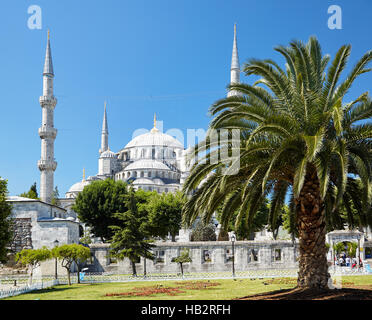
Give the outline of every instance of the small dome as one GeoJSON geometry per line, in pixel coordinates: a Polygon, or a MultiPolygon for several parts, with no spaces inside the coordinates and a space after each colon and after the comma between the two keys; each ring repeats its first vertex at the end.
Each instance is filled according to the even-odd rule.
{"type": "Polygon", "coordinates": [[[153,183],[159,185],[164,185],[164,183],[161,179],[157,178],[155,178],[154,180],[153,178],[153,183]]]}
{"type": "Polygon", "coordinates": [[[103,152],[102,154],[101,152],[100,158],[116,158],[116,154],[109,149],[108,150],[103,152]]]}
{"type": "Polygon", "coordinates": [[[84,180],[82,181],[81,181],[72,185],[68,191],[68,193],[76,192],[80,192],[83,191],[84,187],[90,184],[91,182],[92,181],[84,180]]]}
{"type": "Polygon", "coordinates": [[[132,147],[153,146],[158,146],[169,147],[180,148],[184,149],[182,143],[173,137],[167,134],[165,134],[157,130],[151,130],[150,132],[140,135],[131,140],[125,147],[124,149],[132,147]]]}
{"type": "Polygon", "coordinates": [[[143,178],[139,178],[135,180],[134,179],[133,185],[144,185],[142,184],[149,185],[149,184],[153,185],[154,183],[151,179],[143,178]]]}
{"type": "Polygon", "coordinates": [[[125,167],[124,171],[136,170],[151,169],[170,170],[170,169],[168,166],[161,162],[156,160],[148,159],[143,159],[134,162],[125,167]]]}

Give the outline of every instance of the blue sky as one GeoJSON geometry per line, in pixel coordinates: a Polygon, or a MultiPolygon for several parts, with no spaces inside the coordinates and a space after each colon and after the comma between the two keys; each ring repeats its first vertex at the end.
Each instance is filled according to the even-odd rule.
{"type": "MultiPolygon", "coordinates": [[[[40,157],[40,139],[37,131],[41,123],[41,110],[38,99],[42,92],[42,72],[48,27],[51,31],[51,42],[55,76],[55,95],[58,101],[55,111],[55,126],[58,130],[54,153],[58,164],[55,174],[55,182],[62,196],[72,184],[81,180],[84,167],[87,175],[96,175],[98,168],[98,154],[104,101],[107,100],[110,148],[116,152],[128,143],[137,128],[151,129],[154,111],[164,123],[164,129],[179,128],[186,134],[186,129],[207,128],[210,119],[207,113],[211,104],[225,95],[229,77],[233,36],[233,24],[237,23],[239,56],[242,65],[248,58],[272,58],[282,64],[284,60],[272,49],[279,44],[287,45],[293,39],[305,41],[312,35],[316,35],[322,45],[323,53],[328,53],[333,57],[340,46],[346,43],[352,44],[352,52],[348,69],[368,50],[372,49],[371,30],[372,2],[368,0],[340,1],[254,0],[231,1],[225,0],[144,0],[140,1],[112,0],[101,1],[39,0],[26,1],[2,0],[0,30],[1,47],[0,62],[1,120],[0,125],[0,176],[8,180],[9,194],[16,195],[28,190],[35,181],[39,187],[39,171],[36,164],[40,157]],[[330,30],[327,25],[329,15],[327,11],[330,5],[339,5],[342,10],[342,30],[330,30]],[[42,29],[28,29],[27,22],[30,16],[27,12],[29,5],[38,5],[42,11],[42,29]]],[[[371,88],[372,73],[359,78],[348,96],[354,97],[371,88]]],[[[253,80],[242,75],[241,80],[248,83],[253,80]]]]}

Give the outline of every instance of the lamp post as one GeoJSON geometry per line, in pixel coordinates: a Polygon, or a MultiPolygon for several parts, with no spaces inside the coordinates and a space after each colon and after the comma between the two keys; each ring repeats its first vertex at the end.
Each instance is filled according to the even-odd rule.
{"type": "Polygon", "coordinates": [[[234,234],[232,234],[230,238],[230,239],[232,243],[232,256],[233,254],[232,261],[232,275],[235,279],[235,256],[234,245],[236,238],[234,234]]]}
{"type": "MultiPolygon", "coordinates": [[[[55,280],[59,279],[58,278],[57,273],[57,257],[55,257],[55,280]]],[[[54,247],[56,248],[58,246],[59,242],[57,239],[54,241],[54,247]]]]}
{"type": "Polygon", "coordinates": [[[147,274],[146,269],[146,257],[144,257],[144,277],[145,279],[147,274]]]}

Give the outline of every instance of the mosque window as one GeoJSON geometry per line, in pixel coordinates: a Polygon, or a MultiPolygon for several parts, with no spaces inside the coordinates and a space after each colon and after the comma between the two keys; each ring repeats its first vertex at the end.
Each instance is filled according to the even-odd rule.
{"type": "Polygon", "coordinates": [[[151,171],[148,172],[148,177],[151,177],[151,171]]]}
{"type": "Polygon", "coordinates": [[[158,250],[156,251],[155,252],[155,261],[153,262],[158,263],[164,263],[165,261],[165,251],[163,250],[158,250]]]}
{"type": "Polygon", "coordinates": [[[144,172],[142,170],[140,173],[140,177],[144,177],[144,172]]]}
{"type": "Polygon", "coordinates": [[[249,249],[248,256],[248,262],[258,262],[258,250],[256,249],[251,249],[250,251],[249,249]]]}
{"type": "Polygon", "coordinates": [[[232,250],[230,249],[226,249],[225,256],[226,262],[231,262],[233,261],[233,257],[232,250]]]}
{"type": "Polygon", "coordinates": [[[282,250],[278,248],[277,248],[273,250],[273,261],[281,261],[282,257],[282,250]]]}
{"type": "Polygon", "coordinates": [[[212,256],[210,250],[203,250],[203,261],[204,263],[208,263],[212,262],[212,256]]]}

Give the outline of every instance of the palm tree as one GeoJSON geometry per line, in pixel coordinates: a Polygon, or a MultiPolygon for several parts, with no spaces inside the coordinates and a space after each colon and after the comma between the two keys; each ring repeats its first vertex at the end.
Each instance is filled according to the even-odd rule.
{"type": "Polygon", "coordinates": [[[341,206],[350,215],[349,226],[353,227],[352,208],[357,208],[362,223],[371,225],[370,205],[371,201],[371,152],[372,124],[367,121],[372,115],[372,104],[367,92],[351,102],[345,103],[344,98],[356,78],[371,69],[365,68],[372,58],[372,51],[368,51],[355,65],[346,79],[340,82],[341,73],[345,69],[351,50],[350,44],[341,47],[325,73],[330,57],[322,54],[320,45],[315,37],[311,37],[307,44],[297,41],[292,41],[288,47],[280,46],[275,48],[286,60],[285,71],[275,61],[251,59],[244,65],[244,74],[260,76],[259,80],[253,85],[236,83],[228,87],[239,94],[219,100],[210,107],[210,112],[213,117],[206,140],[196,145],[188,160],[194,162],[190,175],[185,183],[183,191],[191,196],[184,207],[184,220],[188,225],[200,214],[207,221],[218,207],[222,206],[222,224],[226,226],[235,209],[239,211],[236,225],[243,223],[249,225],[258,209],[268,196],[271,201],[268,225],[275,229],[277,219],[287,198],[291,211],[291,219],[299,238],[300,254],[298,280],[298,288],[327,288],[330,276],[328,272],[325,241],[326,230],[339,221],[341,206]],[[219,152],[227,146],[231,155],[229,160],[218,158],[219,152]],[[210,138],[213,132],[219,132],[219,143],[210,138]],[[231,134],[235,128],[240,134],[231,134]]]}

